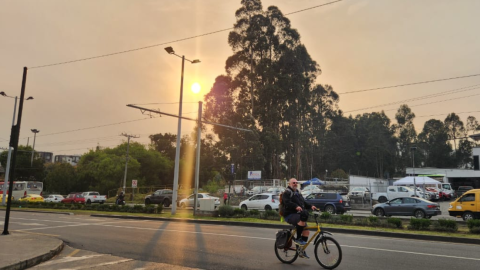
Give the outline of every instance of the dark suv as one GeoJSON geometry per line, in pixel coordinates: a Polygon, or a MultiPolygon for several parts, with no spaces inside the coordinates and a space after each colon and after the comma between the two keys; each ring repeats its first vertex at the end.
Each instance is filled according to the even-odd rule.
{"type": "Polygon", "coordinates": [[[352,209],[348,200],[341,195],[337,193],[320,192],[316,192],[309,195],[305,198],[306,202],[317,207],[322,211],[325,211],[333,214],[337,213],[342,214],[352,209]]]}
{"type": "Polygon", "coordinates": [[[152,194],[146,196],[145,199],[145,203],[146,205],[151,204],[163,204],[164,208],[170,206],[172,202],[173,192],[172,190],[168,189],[164,189],[162,190],[158,190],[156,191],[152,194]]]}
{"type": "Polygon", "coordinates": [[[457,190],[456,192],[455,190],[455,195],[457,198],[464,194],[466,192],[474,188],[471,186],[459,186],[457,190]]]}

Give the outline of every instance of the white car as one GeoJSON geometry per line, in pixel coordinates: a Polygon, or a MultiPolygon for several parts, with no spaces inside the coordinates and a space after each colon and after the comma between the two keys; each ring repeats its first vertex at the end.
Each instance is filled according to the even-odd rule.
{"type": "Polygon", "coordinates": [[[278,210],[279,206],[279,195],[274,194],[270,193],[261,193],[263,194],[258,194],[253,196],[246,200],[242,201],[239,205],[241,209],[248,210],[252,209],[267,210],[278,210]]]}
{"type": "MultiPolygon", "coordinates": [[[[214,199],[215,201],[215,208],[216,208],[220,205],[220,201],[218,197],[215,197],[211,196],[207,193],[198,193],[197,202],[197,207],[201,206],[198,199],[214,199]]],[[[191,194],[190,196],[181,200],[180,199],[179,206],[182,208],[189,207],[193,207],[194,203],[194,194],[191,194]]]]}
{"type": "Polygon", "coordinates": [[[313,193],[317,193],[322,192],[324,191],[321,189],[316,185],[307,185],[301,192],[302,196],[305,197],[313,193]]]}
{"type": "Polygon", "coordinates": [[[269,189],[264,193],[270,193],[275,195],[279,195],[281,193],[285,190],[285,188],[280,186],[278,186],[276,187],[267,188],[269,189]]]}
{"type": "Polygon", "coordinates": [[[267,191],[268,187],[264,186],[256,186],[251,189],[252,190],[247,190],[246,194],[250,196],[257,194],[262,193],[267,191]]]}
{"type": "Polygon", "coordinates": [[[44,198],[44,202],[50,202],[59,203],[65,198],[61,195],[55,194],[53,195],[48,195],[48,196],[44,198]]]}

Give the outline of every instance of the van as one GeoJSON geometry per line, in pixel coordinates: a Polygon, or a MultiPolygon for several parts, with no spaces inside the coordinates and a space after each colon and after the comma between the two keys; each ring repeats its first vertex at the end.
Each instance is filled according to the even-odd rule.
{"type": "Polygon", "coordinates": [[[456,217],[462,217],[466,221],[472,219],[480,219],[480,189],[471,189],[465,193],[449,205],[449,215],[456,217]]]}

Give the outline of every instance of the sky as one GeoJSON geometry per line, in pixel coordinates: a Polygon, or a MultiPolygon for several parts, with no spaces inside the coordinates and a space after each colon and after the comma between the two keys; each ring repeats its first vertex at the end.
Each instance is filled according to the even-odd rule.
{"type": "MultiPolygon", "coordinates": [[[[178,115],[180,87],[181,59],[166,53],[164,48],[171,45],[177,53],[191,60],[200,59],[200,64],[185,64],[183,116],[196,118],[199,103],[211,88],[216,77],[225,73],[225,61],[233,53],[227,42],[229,30],[186,40],[182,39],[231,28],[235,22],[235,12],[240,6],[240,0],[144,0],[140,1],[120,0],[1,0],[0,5],[0,90],[11,96],[20,96],[23,67],[28,67],[26,97],[33,96],[33,100],[25,101],[21,125],[20,144],[32,144],[33,136],[31,129],[38,129],[35,149],[61,155],[83,154],[96,146],[113,147],[126,140],[122,133],[139,136],[135,141],[145,144],[149,143],[148,135],[159,133],[177,133],[177,119],[167,116],[151,118],[138,110],[125,106],[131,104],[178,115]],[[110,54],[114,55],[64,64],[42,67],[47,65],[110,54]],[[202,86],[200,93],[195,94],[189,89],[195,81],[202,86]]],[[[311,8],[336,0],[262,0],[264,9],[272,5],[277,6],[284,14],[307,9],[287,16],[301,35],[301,40],[322,71],[316,83],[331,85],[340,96],[339,106],[347,115],[384,110],[393,122],[396,111],[402,103],[408,104],[416,115],[414,123],[417,131],[421,131],[425,121],[434,118],[443,121],[448,113],[457,112],[463,121],[470,115],[480,118],[479,107],[480,87],[480,76],[354,93],[347,92],[449,78],[480,74],[480,37],[478,33],[480,0],[345,0],[321,7],[311,8]],[[461,92],[422,100],[402,101],[449,91],[461,88],[461,92]]],[[[0,147],[8,147],[15,99],[0,96],[0,147]]],[[[182,136],[193,132],[194,122],[182,121],[182,136]]]]}

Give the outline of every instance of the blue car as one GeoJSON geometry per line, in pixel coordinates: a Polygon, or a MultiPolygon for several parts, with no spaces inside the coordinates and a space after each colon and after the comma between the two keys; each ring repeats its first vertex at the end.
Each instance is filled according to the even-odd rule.
{"type": "Polygon", "coordinates": [[[332,214],[342,214],[352,209],[351,208],[349,201],[341,195],[337,193],[320,192],[316,192],[309,195],[305,198],[306,202],[317,207],[322,211],[328,212],[332,214]]]}

